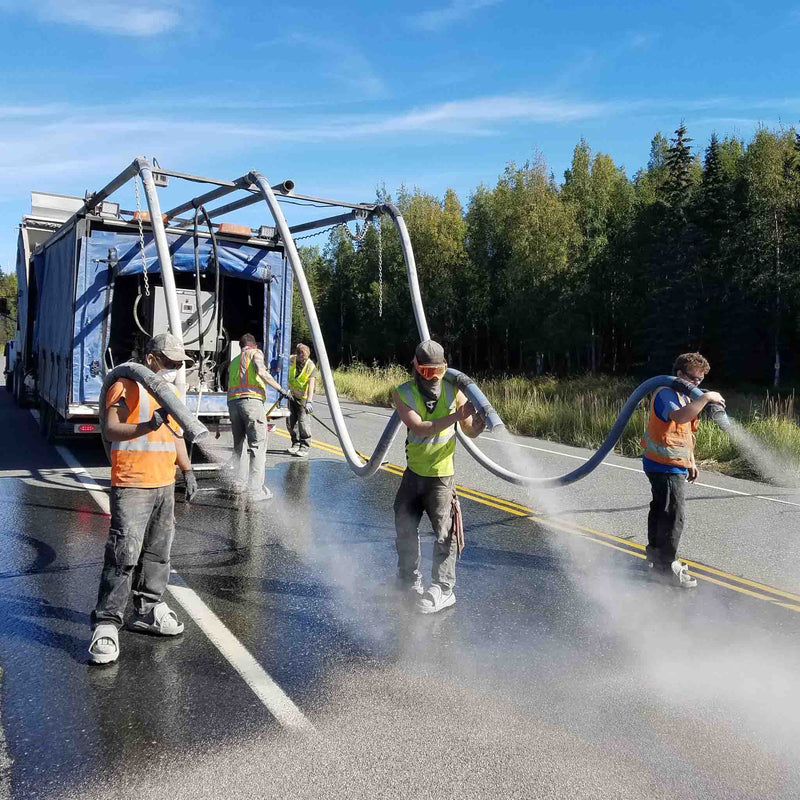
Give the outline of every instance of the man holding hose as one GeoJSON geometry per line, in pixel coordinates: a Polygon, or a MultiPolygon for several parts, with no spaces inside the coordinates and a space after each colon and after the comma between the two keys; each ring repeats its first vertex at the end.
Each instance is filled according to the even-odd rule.
{"type": "MultiPolygon", "coordinates": [[[[89,649],[89,663],[106,664],[116,661],[119,655],[118,631],[122,626],[128,597],[132,589],[134,612],[127,626],[132,630],[165,636],[175,636],[183,633],[184,625],[162,599],[169,580],[171,546],[174,534],[174,491],[176,462],[183,472],[186,485],[186,500],[190,501],[198,488],[180,429],[142,384],[123,377],[111,385],[106,396],[106,412],[101,418],[103,436],[111,445],[110,525],[96,607],[92,614],[93,633],[89,649]]],[[[182,362],[191,362],[177,337],[165,332],[150,339],[145,348],[146,366],[169,384],[173,385],[182,362]]]]}
{"type": "MultiPolygon", "coordinates": [[[[698,416],[709,403],[725,405],[724,397],[716,392],[706,392],[699,398],[694,400],[669,388],[663,388],[653,395],[647,431],[641,443],[644,448],[643,468],[651,484],[652,496],[648,518],[648,532],[647,559],[650,567],[682,588],[694,588],[698,581],[688,572],[688,566],[677,559],[677,550],[685,522],[685,484],[697,480],[698,474],[694,453],[698,416]]],[[[710,370],[709,362],[698,352],[679,355],[673,366],[673,375],[697,387],[710,370]]]]}
{"type": "Polygon", "coordinates": [[[413,362],[414,378],[393,390],[393,403],[407,430],[406,448],[407,466],[394,502],[399,587],[413,598],[420,613],[435,613],[455,604],[455,567],[457,558],[464,546],[461,512],[455,488],[454,459],[457,422],[468,437],[475,438],[484,430],[485,423],[465,396],[449,382],[443,380],[447,367],[442,346],[434,341],[428,340],[417,346],[413,362]],[[418,527],[423,512],[427,513],[435,533],[431,587],[423,592],[420,568],[421,557],[418,527]]]}

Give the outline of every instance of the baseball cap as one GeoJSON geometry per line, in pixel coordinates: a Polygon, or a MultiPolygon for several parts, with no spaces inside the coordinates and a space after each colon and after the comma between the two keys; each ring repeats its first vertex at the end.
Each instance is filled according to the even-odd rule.
{"type": "Polygon", "coordinates": [[[418,345],[415,351],[415,357],[418,365],[440,365],[445,363],[445,356],[443,348],[440,344],[432,340],[426,340],[418,345]]]}
{"type": "Polygon", "coordinates": [[[177,362],[184,361],[188,366],[195,362],[187,356],[182,343],[176,336],[168,332],[164,332],[156,335],[147,342],[145,350],[146,353],[161,354],[172,361],[177,362]]]}

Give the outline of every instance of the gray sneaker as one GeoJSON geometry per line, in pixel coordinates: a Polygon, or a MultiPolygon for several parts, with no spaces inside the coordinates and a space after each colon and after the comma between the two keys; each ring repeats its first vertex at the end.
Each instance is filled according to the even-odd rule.
{"type": "Polygon", "coordinates": [[[291,455],[293,456],[297,455],[300,446],[297,442],[289,447],[288,447],[286,452],[291,455]]]}
{"type": "Polygon", "coordinates": [[[309,454],[309,447],[303,445],[299,445],[296,453],[294,453],[295,456],[301,458],[307,458],[309,454]]]}
{"type": "Polygon", "coordinates": [[[455,604],[456,600],[455,594],[452,590],[445,593],[439,584],[432,584],[430,588],[423,594],[417,602],[417,608],[420,613],[427,614],[436,613],[455,604]]]}

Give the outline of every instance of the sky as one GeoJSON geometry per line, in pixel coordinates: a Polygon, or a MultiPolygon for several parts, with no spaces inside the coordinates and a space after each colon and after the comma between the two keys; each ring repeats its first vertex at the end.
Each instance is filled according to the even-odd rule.
{"type": "MultiPolygon", "coordinates": [[[[493,186],[509,161],[520,164],[540,153],[560,182],[577,143],[584,137],[594,152],[606,152],[631,175],[647,163],[651,138],[658,131],[669,137],[682,121],[701,153],[713,132],[749,139],[760,125],[787,128],[800,122],[799,66],[800,1],[764,3],[719,0],[679,4],[558,0],[407,0],[401,3],[233,0],[0,0],[0,269],[14,270],[17,224],[30,207],[30,189],[78,195],[102,187],[137,156],[156,157],[163,167],[230,180],[256,168],[273,183],[291,177],[298,192],[359,202],[373,200],[378,185],[395,194],[401,185],[441,197],[451,187],[465,204],[478,185],[493,186]]],[[[240,221],[268,223],[259,209],[240,221]]],[[[121,194],[124,207],[132,207],[132,195],[121,194]]]]}

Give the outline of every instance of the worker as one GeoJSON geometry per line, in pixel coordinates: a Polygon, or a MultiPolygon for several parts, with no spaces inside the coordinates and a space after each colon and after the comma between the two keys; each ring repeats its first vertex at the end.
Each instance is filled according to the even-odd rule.
{"type": "Polygon", "coordinates": [[[304,458],[308,456],[311,443],[310,415],[313,414],[313,400],[316,378],[316,366],[310,358],[310,348],[302,343],[298,343],[294,355],[290,356],[288,381],[291,394],[288,405],[290,414],[286,424],[292,440],[287,452],[296,457],[304,458]]]}
{"type": "MultiPolygon", "coordinates": [[[[646,550],[648,565],[658,575],[683,588],[694,588],[697,584],[696,578],[689,573],[688,566],[677,559],[677,551],[685,523],[685,482],[694,483],[699,475],[695,459],[695,433],[698,427],[698,416],[709,403],[724,405],[726,400],[719,393],[711,391],[694,400],[684,394],[665,387],[653,395],[647,432],[641,442],[644,449],[643,468],[651,485],[652,495],[648,517],[648,544],[646,550]]],[[[679,355],[673,366],[673,375],[697,387],[710,370],[709,362],[698,352],[679,355]]]]}
{"type": "MultiPolygon", "coordinates": [[[[245,438],[249,459],[247,496],[250,503],[258,503],[271,499],[274,494],[264,485],[267,435],[267,425],[265,403],[267,386],[274,388],[280,396],[289,397],[288,393],[266,370],[263,352],[258,348],[255,336],[246,332],[239,340],[240,353],[230,362],[227,397],[233,437],[235,475],[238,479],[245,438]]],[[[239,486],[236,480],[233,485],[239,486]]]]}
{"type": "Polygon", "coordinates": [[[455,424],[459,423],[463,432],[472,439],[484,430],[485,423],[465,396],[449,382],[442,380],[447,368],[442,345],[428,339],[417,346],[413,363],[413,379],[393,389],[394,406],[407,429],[406,450],[407,466],[394,502],[399,589],[416,603],[417,609],[424,614],[435,613],[455,604],[455,564],[464,544],[462,518],[454,481],[455,424]],[[418,527],[423,511],[427,513],[435,535],[431,586],[423,590],[420,566],[421,557],[418,527]]]}
{"type": "MultiPolygon", "coordinates": [[[[111,385],[106,396],[106,411],[101,416],[101,433],[111,445],[110,525],[97,601],[91,620],[93,632],[89,648],[90,663],[107,664],[116,661],[120,651],[118,634],[131,590],[133,597],[133,615],[128,625],[131,630],[164,636],[175,636],[183,633],[184,625],[162,599],[170,575],[170,553],[174,532],[174,490],[176,461],[183,473],[187,501],[191,501],[198,488],[181,430],[140,383],[122,378],[111,385]]],[[[164,332],[150,339],[145,348],[145,364],[167,383],[174,384],[181,363],[189,362],[179,338],[164,332]]]]}

